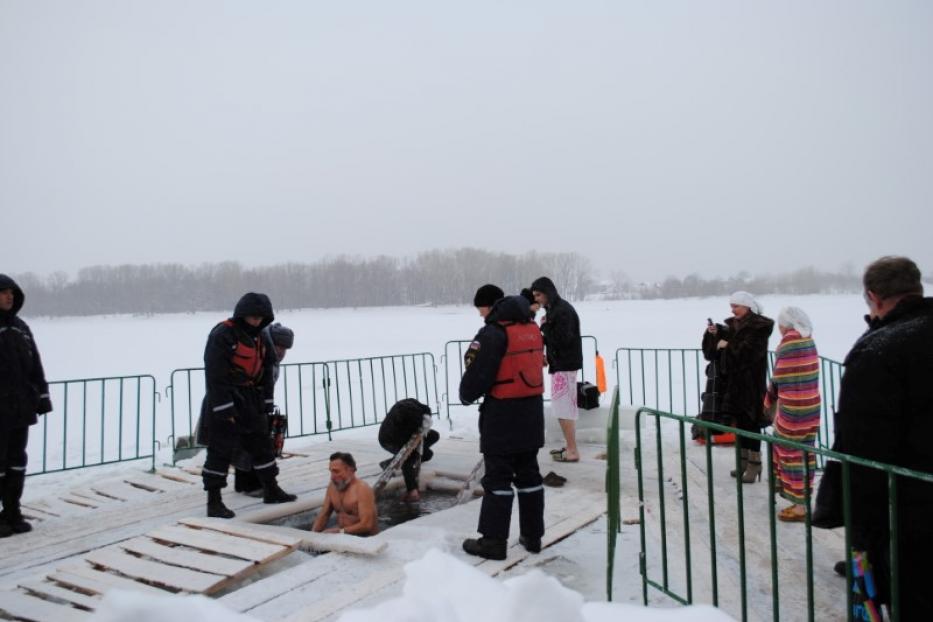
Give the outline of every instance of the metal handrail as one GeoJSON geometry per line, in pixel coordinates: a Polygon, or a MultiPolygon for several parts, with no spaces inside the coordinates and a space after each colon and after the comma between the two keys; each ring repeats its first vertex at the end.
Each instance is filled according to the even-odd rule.
{"type": "MultiPolygon", "coordinates": [[[[899,584],[896,559],[898,534],[897,499],[898,479],[902,477],[933,483],[933,475],[772,436],[755,433],[641,406],[635,414],[636,449],[635,453],[638,482],[640,537],[640,566],[644,604],[648,604],[649,586],[682,604],[695,603],[692,580],[693,564],[691,555],[689,490],[687,485],[685,425],[700,425],[707,437],[705,445],[705,470],[709,528],[708,541],[711,567],[706,574],[711,578],[711,603],[719,606],[718,580],[716,510],[712,484],[714,477],[710,434],[726,432],[740,437],[759,440],[767,445],[767,465],[773,464],[773,447],[777,445],[804,453],[805,509],[805,552],[807,599],[807,619],[814,620],[813,546],[811,529],[812,497],[809,455],[813,454],[842,462],[843,512],[845,531],[847,582],[847,617],[853,620],[852,583],[852,546],[850,528],[852,515],[851,498],[851,467],[856,466],[880,471],[886,474],[890,502],[889,517],[891,527],[889,531],[891,604],[891,620],[899,620],[899,584]],[[668,527],[665,485],[672,479],[664,473],[664,451],[662,419],[677,424],[677,458],[680,464],[681,487],[679,493],[683,519],[685,592],[676,590],[671,584],[671,562],[668,550],[668,527]],[[654,577],[649,566],[646,528],[648,500],[645,493],[645,479],[649,470],[657,477],[657,514],[660,525],[660,578],[654,577]],[[644,417],[654,417],[656,466],[651,469],[645,462],[642,423],[644,417]]],[[[744,488],[740,478],[736,478],[736,509],[738,528],[739,576],[741,620],[747,619],[749,603],[746,561],[744,488]]],[[[775,477],[771,468],[767,468],[770,501],[768,519],[771,556],[772,617],[779,621],[781,612],[778,583],[777,533],[774,512],[775,477]]],[[[618,530],[619,508],[611,495],[608,506],[611,532],[618,530]]],[[[607,490],[618,490],[621,485],[619,471],[611,469],[607,473],[607,490]]],[[[615,407],[610,414],[609,434],[617,439],[619,431],[619,412],[615,407]]],[[[611,533],[609,544],[609,574],[614,561],[615,535],[611,533]]],[[[618,461],[618,444],[610,444],[608,462],[618,461]]],[[[740,469],[740,449],[737,443],[734,450],[736,469],[740,469]]]]}
{"type": "Polygon", "coordinates": [[[55,410],[40,417],[41,435],[33,435],[27,447],[29,454],[41,456],[29,464],[27,475],[35,475],[147,459],[151,459],[154,468],[156,439],[155,432],[156,406],[158,395],[155,378],[150,375],[125,375],[55,381],[49,382],[49,394],[55,410]],[[79,410],[80,422],[74,423],[74,410],[79,410]],[[60,456],[53,454],[60,446],[60,456]],[[117,427],[113,430],[109,429],[110,424],[117,427]]]}

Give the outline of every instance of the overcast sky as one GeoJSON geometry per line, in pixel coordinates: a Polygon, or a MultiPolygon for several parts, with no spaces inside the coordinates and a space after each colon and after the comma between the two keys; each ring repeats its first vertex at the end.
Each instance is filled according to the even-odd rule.
{"type": "Polygon", "coordinates": [[[534,249],[584,253],[605,274],[619,269],[636,278],[788,271],[809,264],[836,270],[848,264],[857,270],[879,254],[909,254],[929,272],[933,264],[933,1],[662,2],[528,1],[413,2],[0,0],[0,272],[49,272],[99,264],[238,260],[246,266],[312,260],[340,254],[409,256],[433,248],[471,246],[518,254],[534,249]]]}

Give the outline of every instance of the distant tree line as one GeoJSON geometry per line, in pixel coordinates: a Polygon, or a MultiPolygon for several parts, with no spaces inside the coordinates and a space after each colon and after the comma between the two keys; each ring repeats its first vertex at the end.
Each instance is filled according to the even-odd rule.
{"type": "Polygon", "coordinates": [[[488,282],[498,284],[508,293],[517,293],[541,275],[551,277],[562,295],[572,301],[594,296],[604,299],[662,299],[726,295],[741,288],[756,294],[779,294],[849,293],[861,291],[861,277],[850,270],[837,273],[820,271],[811,267],[776,275],[753,276],[745,272],[726,278],[704,278],[694,273],[681,278],[671,276],[659,282],[634,282],[622,272],[614,272],[608,280],[598,281],[590,261],[577,253],[548,253],[530,252],[520,256],[471,248],[427,251],[410,260],[388,257],[363,258],[344,256],[324,259],[314,263],[289,263],[250,269],[232,261],[191,266],[164,264],[97,266],[80,269],[74,279],[59,271],[44,278],[32,273],[13,275],[28,296],[27,315],[60,316],[64,315],[137,314],[208,311],[230,311],[241,295],[250,290],[269,294],[276,309],[469,304],[477,287],[488,282]]]}
{"type": "Polygon", "coordinates": [[[826,272],[807,267],[792,272],[775,275],[753,276],[744,271],[727,278],[715,278],[705,279],[696,274],[691,274],[681,278],[670,276],[660,282],[644,283],[634,283],[623,273],[615,272],[606,287],[605,296],[612,299],[664,299],[726,295],[738,290],[745,290],[757,294],[791,294],[795,295],[825,293],[850,293],[862,291],[861,277],[850,270],[840,273],[826,272]]]}
{"type": "Polygon", "coordinates": [[[114,314],[118,313],[141,314],[206,311],[230,311],[241,295],[248,291],[264,292],[270,296],[276,309],[318,308],[470,303],[477,287],[488,282],[498,284],[508,293],[517,293],[542,274],[551,277],[564,297],[577,301],[595,290],[590,261],[575,253],[548,253],[530,252],[520,256],[469,248],[429,251],[407,260],[384,256],[364,258],[342,256],[311,263],[289,263],[257,268],[246,268],[234,261],[191,266],[164,264],[97,266],[80,269],[74,279],[60,271],[43,278],[31,273],[12,275],[27,294],[27,314],[48,316],[114,314]]]}

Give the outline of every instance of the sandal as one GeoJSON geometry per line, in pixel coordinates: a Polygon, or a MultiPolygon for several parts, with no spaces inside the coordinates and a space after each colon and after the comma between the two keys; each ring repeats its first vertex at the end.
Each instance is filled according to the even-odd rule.
{"type": "Polygon", "coordinates": [[[557,452],[552,452],[551,456],[554,461],[561,462],[579,462],[579,457],[573,459],[567,458],[565,454],[567,448],[563,448],[557,452]]]}
{"type": "Polygon", "coordinates": [[[546,474],[543,478],[543,484],[547,486],[554,487],[561,487],[565,484],[567,480],[563,477],[551,471],[546,474]]]}
{"type": "Polygon", "coordinates": [[[797,506],[790,506],[778,512],[778,519],[784,522],[805,522],[806,518],[806,514],[797,512],[796,509],[797,506]]]}
{"type": "Polygon", "coordinates": [[[553,449],[549,452],[552,456],[555,455],[561,454],[566,450],[565,446],[564,448],[557,449],[553,449]]]}

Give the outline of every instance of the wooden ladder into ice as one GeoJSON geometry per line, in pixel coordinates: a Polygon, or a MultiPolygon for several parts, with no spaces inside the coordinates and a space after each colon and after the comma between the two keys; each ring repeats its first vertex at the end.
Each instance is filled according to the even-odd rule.
{"type": "Polygon", "coordinates": [[[242,523],[220,519],[190,518],[108,547],[88,552],[83,556],[86,563],[60,568],[43,577],[19,582],[14,589],[0,590],[0,619],[11,618],[40,622],[69,622],[89,619],[98,606],[103,595],[116,588],[156,594],[186,593],[213,594],[256,572],[264,565],[288,555],[298,547],[301,538],[258,530],[242,523]]]}

